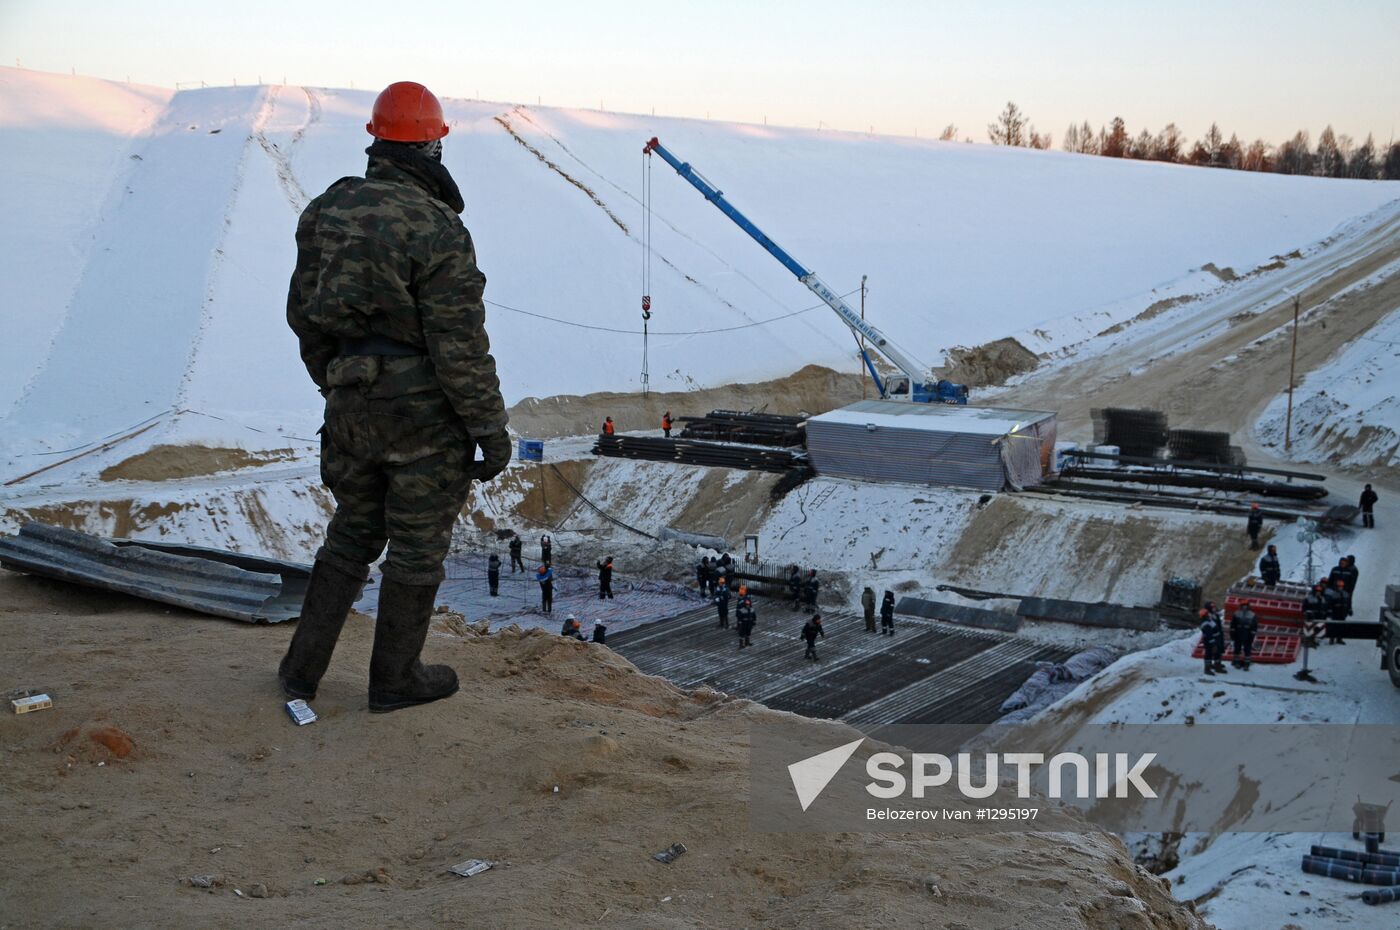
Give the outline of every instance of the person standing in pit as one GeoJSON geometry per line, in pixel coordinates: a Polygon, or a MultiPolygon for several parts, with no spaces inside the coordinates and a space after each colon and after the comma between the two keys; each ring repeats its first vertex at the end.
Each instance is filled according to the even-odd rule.
{"type": "Polygon", "coordinates": [[[728,629],[728,620],[730,593],[726,578],[721,576],[718,580],[714,602],[717,606],[718,614],[718,627],[722,629],[728,629]]]}
{"type": "Polygon", "coordinates": [[[1336,578],[1332,584],[1324,589],[1324,597],[1327,608],[1328,623],[1328,643],[1334,645],[1345,645],[1345,640],[1335,632],[1333,625],[1345,622],[1348,614],[1348,601],[1345,586],[1345,581],[1341,578],[1336,578]]]}
{"type": "Polygon", "coordinates": [[[806,650],[803,658],[815,661],[819,661],[815,643],[818,637],[824,638],[825,634],[819,614],[813,614],[810,620],[805,623],[800,635],[806,644],[806,650]]]}
{"type": "Polygon", "coordinates": [[[1266,586],[1274,586],[1279,583],[1281,575],[1281,567],[1276,545],[1270,544],[1265,555],[1259,561],[1259,570],[1262,582],[1266,586]]]}
{"type": "Polygon", "coordinates": [[[744,648],[751,645],[750,637],[756,622],[756,613],[751,596],[748,593],[746,586],[741,585],[739,592],[739,598],[736,608],[736,630],[739,640],[739,648],[744,648]]]}
{"type": "Polygon", "coordinates": [[[1200,627],[1204,649],[1204,673],[1208,675],[1223,674],[1227,673],[1222,661],[1224,646],[1224,629],[1221,618],[1212,602],[1207,602],[1200,612],[1200,627]]]}
{"type": "Polygon", "coordinates": [[[612,585],[613,565],[613,557],[608,556],[604,561],[597,563],[599,586],[599,599],[613,599],[612,585]]]}
{"type": "Polygon", "coordinates": [[[808,575],[803,583],[803,587],[802,591],[804,604],[807,609],[815,611],[820,587],[820,583],[817,577],[817,571],[814,569],[810,569],[808,575]]]}
{"type": "Polygon", "coordinates": [[[881,617],[881,635],[894,635],[895,597],[891,591],[886,590],[883,595],[880,611],[881,617]]]}
{"type": "Polygon", "coordinates": [[[1251,541],[1251,549],[1256,550],[1260,548],[1259,536],[1263,526],[1263,514],[1258,503],[1253,503],[1248,516],[1246,531],[1251,541]]]}
{"type": "Polygon", "coordinates": [[[670,411],[668,410],[663,414],[662,421],[662,427],[665,438],[671,438],[671,431],[673,427],[673,423],[670,411]]]}
{"type": "Polygon", "coordinates": [[[1362,513],[1364,528],[1375,528],[1373,509],[1378,500],[1378,494],[1372,489],[1372,485],[1368,483],[1361,494],[1359,503],[1362,513]]]}
{"type": "Polygon", "coordinates": [[[511,569],[513,575],[516,571],[525,572],[526,568],[523,562],[523,542],[518,535],[511,538],[509,545],[509,552],[511,560],[511,569]]]}
{"type": "Polygon", "coordinates": [[[1246,600],[1233,612],[1230,622],[1230,630],[1233,649],[1232,665],[1243,670],[1249,670],[1252,660],[1252,646],[1258,626],[1258,619],[1252,608],[1250,601],[1246,600]]]}
{"type": "Polygon", "coordinates": [[[539,585],[541,594],[541,610],[545,613],[552,613],[553,589],[553,578],[552,567],[547,564],[541,564],[536,571],[536,579],[539,585]]]}
{"type": "Polygon", "coordinates": [[[1345,588],[1347,600],[1347,613],[1348,617],[1354,616],[1353,604],[1354,594],[1358,588],[1359,580],[1359,571],[1356,565],[1355,556],[1349,554],[1344,558],[1342,577],[1345,582],[1345,588]]]}
{"type": "Polygon", "coordinates": [[[791,604],[791,609],[795,611],[799,610],[801,606],[802,588],[802,580],[799,567],[795,564],[790,566],[787,583],[791,604]]]}
{"type": "Polygon", "coordinates": [[[868,586],[863,589],[861,597],[866,632],[876,632],[876,601],[875,594],[872,588],[868,586]]]}
{"type": "Polygon", "coordinates": [[[552,566],[552,541],[550,536],[546,534],[541,536],[540,545],[540,559],[543,564],[547,566],[552,566]]]}
{"type": "Polygon", "coordinates": [[[615,426],[611,417],[607,416],[605,419],[601,432],[605,436],[615,436],[615,426]]]}
{"type": "Polygon", "coordinates": [[[491,553],[488,559],[487,568],[487,577],[490,597],[494,597],[498,596],[499,590],[501,563],[499,556],[495,553],[491,553]]]}

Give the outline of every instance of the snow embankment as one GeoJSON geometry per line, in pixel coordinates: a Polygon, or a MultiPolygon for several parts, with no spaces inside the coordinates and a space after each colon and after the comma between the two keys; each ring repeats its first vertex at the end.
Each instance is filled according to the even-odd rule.
{"type": "MultiPolygon", "coordinates": [[[[1292,415],[1292,445],[1285,455],[1298,461],[1326,461],[1355,466],[1400,466],[1400,366],[1400,307],[1342,350],[1327,365],[1310,373],[1294,391],[1292,415]]],[[[1282,454],[1288,414],[1286,395],[1280,395],[1271,402],[1257,425],[1257,434],[1267,444],[1282,454]]]]}

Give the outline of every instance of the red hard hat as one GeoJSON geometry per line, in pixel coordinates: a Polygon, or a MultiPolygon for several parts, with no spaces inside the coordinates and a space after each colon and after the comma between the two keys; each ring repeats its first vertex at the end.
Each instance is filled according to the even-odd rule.
{"type": "Polygon", "coordinates": [[[448,134],[449,129],[444,120],[442,107],[436,96],[421,84],[406,81],[391,84],[379,94],[373,106],[372,119],[366,126],[367,132],[380,139],[398,142],[425,142],[440,139],[448,134]]]}

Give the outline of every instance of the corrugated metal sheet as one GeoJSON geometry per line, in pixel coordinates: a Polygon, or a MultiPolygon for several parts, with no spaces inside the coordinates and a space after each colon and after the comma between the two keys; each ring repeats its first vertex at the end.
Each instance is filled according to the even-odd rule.
{"type": "Polygon", "coordinates": [[[809,419],[807,426],[807,446],[811,464],[818,474],[866,480],[962,487],[991,491],[1032,486],[1040,482],[1055,439],[1055,414],[1046,412],[885,401],[865,401],[809,419]]]}
{"type": "Polygon", "coordinates": [[[130,595],[230,619],[274,623],[298,617],[311,566],[217,550],[132,540],[108,540],[65,528],[30,521],[14,536],[0,537],[0,567],[130,595]]]}

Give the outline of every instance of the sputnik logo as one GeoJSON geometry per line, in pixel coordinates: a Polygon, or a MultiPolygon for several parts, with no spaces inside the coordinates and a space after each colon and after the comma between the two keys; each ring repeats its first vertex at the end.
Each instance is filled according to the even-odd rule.
{"type": "Polygon", "coordinates": [[[802,809],[804,813],[815,801],[863,742],[862,738],[788,765],[788,770],[802,809]]]}

